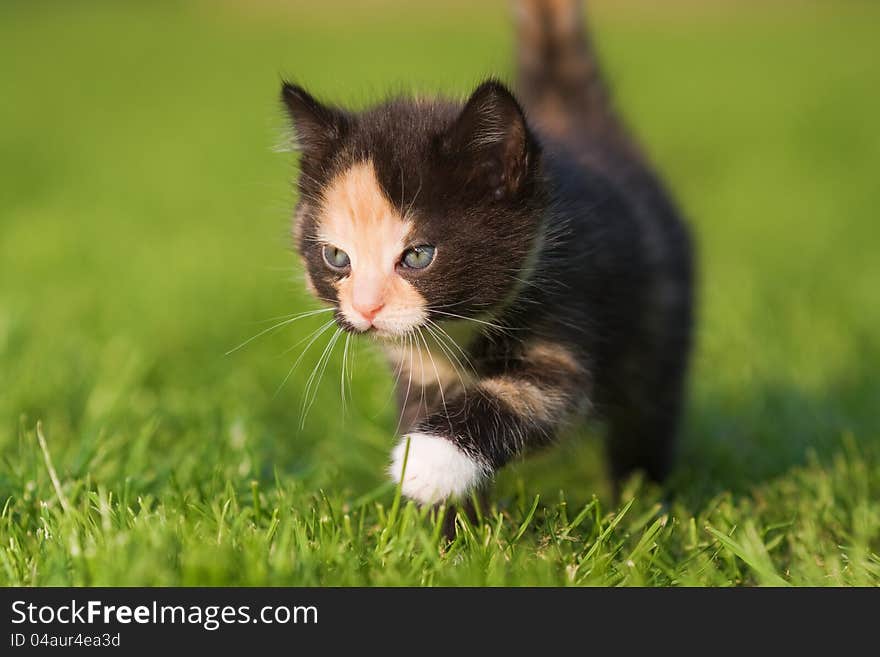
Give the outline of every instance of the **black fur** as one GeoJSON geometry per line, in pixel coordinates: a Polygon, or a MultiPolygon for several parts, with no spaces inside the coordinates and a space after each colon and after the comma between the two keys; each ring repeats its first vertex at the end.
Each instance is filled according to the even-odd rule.
{"type": "MultiPolygon", "coordinates": [[[[466,102],[394,99],[357,114],[322,105],[300,88],[285,83],[282,95],[302,147],[298,247],[320,297],[334,299],[333,281],[340,275],[324,266],[315,237],[315,200],[331,177],[358,162],[372,159],[384,194],[399,211],[412,217],[419,240],[438,246],[438,259],[426,271],[405,273],[432,307],[452,309],[457,315],[489,321],[502,329],[487,326],[464,346],[479,379],[472,390],[458,392],[441,410],[436,395],[427,409],[406,409],[410,429],[440,433],[493,470],[532,447],[550,443],[563,419],[583,407],[608,423],[608,450],[613,477],[618,480],[637,468],[660,480],[668,473],[682,404],[692,325],[692,259],[690,238],[677,210],[657,176],[629,138],[609,105],[589,43],[581,30],[553,34],[553,21],[548,19],[537,35],[554,45],[529,54],[519,80],[527,114],[506,86],[492,79],[479,86],[466,102]],[[556,404],[554,419],[533,416],[479,386],[479,381],[499,376],[531,386],[556,404]],[[535,345],[551,345],[574,360],[576,368],[532,356],[535,345]],[[582,58],[580,69],[564,61],[564,56],[582,58]]],[[[433,310],[431,320],[441,323],[451,318],[433,310]]]]}

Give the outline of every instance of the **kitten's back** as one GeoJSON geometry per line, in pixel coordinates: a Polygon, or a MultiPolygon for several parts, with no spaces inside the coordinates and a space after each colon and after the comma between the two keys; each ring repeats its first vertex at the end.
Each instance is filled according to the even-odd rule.
{"type": "Polygon", "coordinates": [[[592,367],[595,407],[609,422],[609,455],[615,481],[639,467],[659,481],[668,471],[684,393],[684,380],[691,343],[693,279],[692,249],[689,232],[663,181],[627,131],[612,104],[584,19],[582,0],[519,0],[516,6],[518,35],[518,95],[544,146],[545,170],[554,184],[557,211],[553,220],[566,226],[570,237],[547,260],[568,258],[571,265],[556,272],[570,290],[581,290],[582,298],[562,298],[556,310],[581,325],[590,326],[593,336],[588,346],[592,367]]]}

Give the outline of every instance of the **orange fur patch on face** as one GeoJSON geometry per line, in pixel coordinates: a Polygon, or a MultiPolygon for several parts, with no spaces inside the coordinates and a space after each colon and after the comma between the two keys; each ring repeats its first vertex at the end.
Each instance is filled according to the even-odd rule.
{"type": "Polygon", "coordinates": [[[381,308],[371,323],[381,332],[398,334],[423,321],[425,314],[425,300],[414,287],[397,273],[396,266],[408,245],[407,240],[411,226],[390,203],[379,185],[372,162],[368,161],[356,165],[338,175],[326,188],[319,217],[318,237],[322,242],[340,248],[348,254],[351,265],[351,274],[337,281],[337,287],[340,309],[350,323],[360,330],[370,328],[370,323],[363,315],[364,309],[381,308]]]}

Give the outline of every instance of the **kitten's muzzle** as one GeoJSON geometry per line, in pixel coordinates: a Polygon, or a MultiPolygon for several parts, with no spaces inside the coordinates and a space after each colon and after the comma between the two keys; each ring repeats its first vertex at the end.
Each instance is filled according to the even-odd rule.
{"type": "Polygon", "coordinates": [[[358,303],[357,301],[353,304],[353,308],[359,316],[359,319],[362,319],[371,326],[375,318],[385,305],[383,301],[377,302],[368,301],[367,303],[358,303]]]}

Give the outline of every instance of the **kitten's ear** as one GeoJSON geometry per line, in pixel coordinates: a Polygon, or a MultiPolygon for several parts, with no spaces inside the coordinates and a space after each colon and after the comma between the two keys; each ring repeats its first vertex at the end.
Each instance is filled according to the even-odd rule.
{"type": "Polygon", "coordinates": [[[481,84],[472,94],[447,134],[446,145],[453,155],[461,158],[460,162],[469,168],[468,182],[484,182],[493,198],[498,199],[514,196],[520,191],[535,163],[538,148],[528,128],[524,114],[519,104],[510,91],[501,82],[490,80],[481,84]]]}
{"type": "Polygon", "coordinates": [[[298,147],[306,154],[320,159],[327,155],[339,142],[348,128],[348,116],[338,109],[327,106],[318,101],[301,87],[284,81],[282,86],[281,99],[294,127],[298,147]]]}

